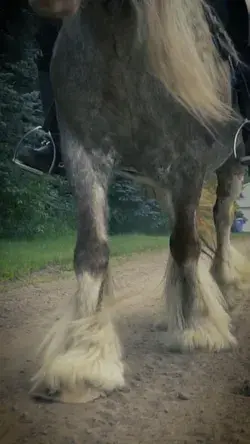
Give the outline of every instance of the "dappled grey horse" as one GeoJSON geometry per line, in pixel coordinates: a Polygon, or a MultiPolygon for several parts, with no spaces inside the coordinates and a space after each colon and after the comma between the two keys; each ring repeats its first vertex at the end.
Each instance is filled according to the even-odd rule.
{"type": "MultiPolygon", "coordinates": [[[[231,253],[230,240],[231,214],[232,204],[240,192],[243,168],[232,153],[233,138],[241,122],[232,109],[231,76],[228,62],[223,61],[212,37],[210,24],[220,27],[209,8],[202,0],[185,1],[181,0],[86,0],[75,15],[65,20],[55,46],[51,69],[51,75],[56,101],[63,156],[67,173],[77,199],[78,225],[74,264],[78,287],[63,314],[46,337],[41,348],[42,364],[34,378],[32,392],[36,395],[66,402],[85,402],[97,397],[100,393],[124,386],[124,365],[120,343],[112,321],[112,293],[109,289],[109,253],[107,227],[108,217],[107,191],[115,170],[122,170],[125,175],[153,187],[162,206],[168,209],[172,223],[165,289],[167,331],[165,335],[166,347],[182,350],[200,348],[220,351],[237,343],[230,329],[227,295],[231,285],[236,285],[237,271],[231,253]],[[214,217],[217,236],[217,247],[211,264],[201,258],[201,246],[197,229],[196,214],[204,181],[217,171],[218,185],[214,217]]],[[[231,60],[237,62],[237,57],[224,31],[220,29],[217,37],[226,48],[231,60]]]]}

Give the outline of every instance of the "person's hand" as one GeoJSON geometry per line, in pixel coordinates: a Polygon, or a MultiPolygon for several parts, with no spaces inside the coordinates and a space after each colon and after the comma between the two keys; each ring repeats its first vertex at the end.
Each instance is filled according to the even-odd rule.
{"type": "Polygon", "coordinates": [[[33,10],[38,14],[46,17],[57,18],[62,18],[75,13],[78,9],[81,3],[81,0],[29,0],[29,3],[33,10]]]}

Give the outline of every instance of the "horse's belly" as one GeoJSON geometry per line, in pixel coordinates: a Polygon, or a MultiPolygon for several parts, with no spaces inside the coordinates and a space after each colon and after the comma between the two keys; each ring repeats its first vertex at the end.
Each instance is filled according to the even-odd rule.
{"type": "MultiPolygon", "coordinates": [[[[74,18],[62,31],[57,41],[51,68],[51,75],[57,104],[60,112],[69,127],[77,134],[79,139],[91,138],[102,147],[103,140],[108,138],[124,164],[156,173],[161,166],[175,165],[176,170],[182,168],[185,163],[192,161],[199,165],[208,164],[213,171],[228,157],[231,148],[224,143],[219,149],[211,146],[211,139],[204,128],[176,102],[165,91],[157,81],[145,73],[142,60],[135,58],[129,61],[125,58],[118,57],[109,44],[108,46],[98,45],[87,26],[83,30],[77,29],[77,18],[74,18]]],[[[228,138],[230,141],[230,133],[228,129],[228,138]]]]}

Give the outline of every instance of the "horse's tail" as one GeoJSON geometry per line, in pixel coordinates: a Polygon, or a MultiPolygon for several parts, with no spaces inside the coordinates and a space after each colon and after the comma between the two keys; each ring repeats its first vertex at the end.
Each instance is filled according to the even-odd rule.
{"type": "MultiPolygon", "coordinates": [[[[159,78],[168,91],[190,112],[204,124],[209,124],[213,121],[224,122],[232,118],[233,114],[231,103],[231,88],[228,64],[222,61],[219,51],[213,41],[213,37],[208,22],[215,23],[215,18],[205,0],[132,0],[138,13],[138,26],[139,36],[144,38],[147,43],[151,68],[155,76],[159,78]]],[[[227,49],[232,58],[237,58],[236,53],[222,26],[216,22],[222,33],[222,38],[227,40],[227,49]]]]}

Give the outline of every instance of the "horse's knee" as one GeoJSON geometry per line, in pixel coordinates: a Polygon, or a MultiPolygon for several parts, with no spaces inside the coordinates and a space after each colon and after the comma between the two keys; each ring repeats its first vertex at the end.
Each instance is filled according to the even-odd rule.
{"type": "Polygon", "coordinates": [[[87,239],[84,237],[80,237],[76,244],[74,255],[74,265],[75,271],[77,276],[82,274],[83,271],[88,272],[92,275],[98,275],[102,274],[107,270],[109,261],[109,248],[107,242],[101,242],[96,239],[87,239]]]}

